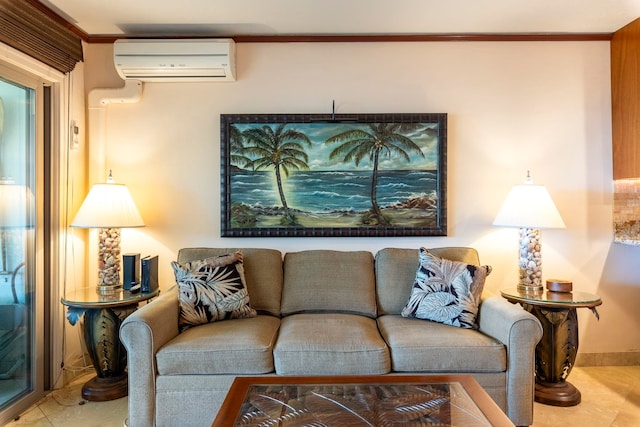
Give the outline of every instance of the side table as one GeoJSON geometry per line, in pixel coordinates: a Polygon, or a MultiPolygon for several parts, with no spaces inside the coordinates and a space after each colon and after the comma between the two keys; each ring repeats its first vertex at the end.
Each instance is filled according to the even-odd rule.
{"type": "Polygon", "coordinates": [[[121,289],[112,294],[104,295],[97,292],[96,287],[88,287],[72,291],[61,299],[61,303],[68,307],[67,318],[73,326],[80,316],[84,314],[84,338],[87,349],[97,375],[82,386],[82,395],[84,399],[92,401],[103,401],[112,400],[126,396],[128,392],[128,380],[126,370],[127,359],[126,351],[119,338],[119,329],[122,322],[127,316],[137,309],[139,303],[151,299],[159,294],[159,289],[146,293],[132,293],[121,289]]]}
{"type": "Polygon", "coordinates": [[[562,407],[574,406],[580,403],[581,399],[580,391],[566,380],[575,362],[578,348],[578,327],[577,308],[591,308],[597,316],[595,307],[602,304],[601,298],[597,295],[584,292],[553,292],[545,290],[538,293],[521,292],[516,287],[502,290],[500,294],[510,302],[522,304],[523,308],[538,318],[543,328],[543,337],[536,347],[535,390],[535,400],[540,403],[562,407]]]}

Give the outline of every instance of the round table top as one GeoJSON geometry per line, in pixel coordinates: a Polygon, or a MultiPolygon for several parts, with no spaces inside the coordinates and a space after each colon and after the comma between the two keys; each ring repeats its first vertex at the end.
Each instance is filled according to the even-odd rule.
{"type": "Polygon", "coordinates": [[[509,301],[514,302],[536,305],[550,307],[575,308],[584,307],[595,307],[602,304],[602,300],[598,295],[580,291],[566,292],[553,292],[546,289],[537,293],[532,293],[518,290],[518,288],[514,287],[501,290],[501,295],[509,301]]]}
{"type": "Polygon", "coordinates": [[[160,291],[157,289],[151,292],[142,292],[132,293],[121,288],[113,293],[105,294],[99,293],[96,287],[85,287],[68,292],[61,300],[62,304],[70,307],[87,308],[102,308],[115,307],[135,304],[152,298],[158,295],[160,291]]]}

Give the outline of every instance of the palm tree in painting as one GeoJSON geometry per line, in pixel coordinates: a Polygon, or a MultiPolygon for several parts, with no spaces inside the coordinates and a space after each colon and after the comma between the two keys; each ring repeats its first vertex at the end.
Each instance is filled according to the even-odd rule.
{"type": "Polygon", "coordinates": [[[235,165],[241,167],[245,167],[251,160],[246,156],[242,132],[234,125],[232,123],[229,127],[230,155],[230,164],[235,165]]]}
{"type": "Polygon", "coordinates": [[[380,156],[399,156],[410,162],[409,153],[415,153],[425,157],[419,146],[401,132],[420,126],[397,123],[374,123],[367,125],[368,129],[352,129],[333,136],[326,140],[326,144],[340,144],[330,154],[330,159],[341,157],[343,162],[353,161],[357,167],[363,159],[367,158],[372,162],[371,198],[372,210],[379,226],[390,226],[389,222],[383,215],[376,199],[376,194],[380,156]]]}
{"type": "Polygon", "coordinates": [[[242,133],[246,143],[244,150],[244,154],[253,159],[246,164],[256,170],[273,167],[275,172],[278,192],[284,211],[283,225],[293,225],[295,220],[288,207],[282,184],[282,172],[288,177],[290,170],[308,170],[308,155],[303,145],[311,146],[311,142],[305,134],[294,129],[285,129],[286,123],[281,123],[275,130],[269,125],[247,129],[242,133]]]}

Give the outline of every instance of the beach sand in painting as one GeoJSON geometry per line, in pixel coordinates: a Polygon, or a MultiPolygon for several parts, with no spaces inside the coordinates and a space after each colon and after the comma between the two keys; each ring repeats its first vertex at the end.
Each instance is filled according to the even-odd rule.
{"type": "MultiPolygon", "coordinates": [[[[381,208],[382,213],[390,222],[392,227],[437,227],[435,200],[427,197],[422,197],[408,200],[395,206],[381,208]]],[[[354,228],[366,226],[375,226],[371,224],[363,224],[363,219],[368,212],[346,211],[316,212],[309,212],[296,209],[289,209],[295,215],[297,227],[310,228],[354,228]]],[[[249,213],[255,221],[249,228],[278,228],[283,215],[283,208],[251,208],[244,204],[245,214],[249,213]]],[[[239,224],[234,224],[235,229],[239,224]]]]}
{"type": "MultiPolygon", "coordinates": [[[[293,210],[299,227],[310,228],[341,228],[362,227],[362,214],[354,212],[352,213],[312,213],[293,210]]],[[[423,210],[415,209],[407,209],[403,210],[393,209],[382,209],[383,214],[390,220],[392,226],[401,227],[436,227],[436,221],[432,213],[423,210]]],[[[280,227],[281,214],[272,214],[268,215],[256,215],[257,223],[251,228],[267,228],[280,227]]]]}

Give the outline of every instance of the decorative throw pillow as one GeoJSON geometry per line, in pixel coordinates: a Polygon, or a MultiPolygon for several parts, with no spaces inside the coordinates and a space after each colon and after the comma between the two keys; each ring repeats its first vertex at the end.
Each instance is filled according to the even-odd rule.
{"type": "Polygon", "coordinates": [[[251,308],[244,275],[242,251],[230,254],[193,261],[183,264],[172,262],[174,273],[179,289],[179,304],[180,308],[179,325],[181,332],[193,326],[228,319],[255,317],[257,313],[251,308]]]}
{"type": "Polygon", "coordinates": [[[481,296],[486,277],[491,271],[491,266],[477,266],[437,257],[424,248],[419,249],[419,264],[409,301],[401,313],[403,317],[412,317],[429,320],[445,324],[464,328],[477,329],[478,325],[476,320],[481,296]]]}

